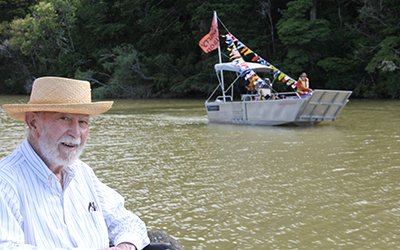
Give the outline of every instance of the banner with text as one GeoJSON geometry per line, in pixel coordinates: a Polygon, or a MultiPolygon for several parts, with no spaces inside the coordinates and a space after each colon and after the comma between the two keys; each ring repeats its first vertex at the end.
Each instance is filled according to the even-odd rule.
{"type": "Polygon", "coordinates": [[[211,26],[210,32],[206,35],[200,40],[199,45],[205,53],[208,53],[218,48],[220,44],[219,41],[219,35],[217,19],[216,15],[214,15],[213,20],[211,26]]]}

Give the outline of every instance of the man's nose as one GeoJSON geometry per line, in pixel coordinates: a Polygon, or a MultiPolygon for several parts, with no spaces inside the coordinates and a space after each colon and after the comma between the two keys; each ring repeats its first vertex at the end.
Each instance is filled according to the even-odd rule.
{"type": "Polygon", "coordinates": [[[79,137],[81,133],[79,123],[77,120],[74,120],[70,123],[68,131],[68,135],[72,136],[73,138],[77,138],[79,137]]]}

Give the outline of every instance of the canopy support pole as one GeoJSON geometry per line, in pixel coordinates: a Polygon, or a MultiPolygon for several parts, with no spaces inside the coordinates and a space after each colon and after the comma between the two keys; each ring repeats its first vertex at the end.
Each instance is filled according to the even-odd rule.
{"type": "MultiPolygon", "coordinates": [[[[221,69],[220,75],[221,73],[220,80],[221,78],[220,84],[221,82],[221,87],[223,95],[223,101],[226,102],[225,92],[224,87],[224,81],[223,72],[221,69]]],[[[221,51],[220,42],[219,36],[218,38],[219,45],[218,47],[219,63],[222,63],[221,51]]],[[[214,17],[216,17],[212,20],[215,20],[218,24],[218,20],[217,13],[218,12],[214,11],[214,17]]]]}

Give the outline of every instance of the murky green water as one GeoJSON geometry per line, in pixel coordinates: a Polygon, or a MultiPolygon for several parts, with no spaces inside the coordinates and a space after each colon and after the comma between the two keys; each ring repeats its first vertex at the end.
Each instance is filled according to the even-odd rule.
{"type": "MultiPolygon", "coordinates": [[[[400,128],[400,102],[351,100],[335,122],[308,127],[267,127],[208,124],[203,100],[117,100],[112,110],[92,119],[90,137],[81,159],[89,163],[102,181],[119,191],[126,199],[127,206],[144,220],[151,231],[164,230],[176,238],[187,249],[385,249],[400,249],[400,128]]],[[[2,141],[0,148],[0,157],[4,157],[13,151],[24,138],[25,127],[23,123],[12,120],[0,109],[0,134],[2,141]]],[[[0,103],[26,103],[29,97],[0,96],[0,103]]]]}

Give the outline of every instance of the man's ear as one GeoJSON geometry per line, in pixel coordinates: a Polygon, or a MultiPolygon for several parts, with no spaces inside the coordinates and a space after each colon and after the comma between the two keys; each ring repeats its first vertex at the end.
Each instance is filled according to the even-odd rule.
{"type": "Polygon", "coordinates": [[[25,121],[29,128],[29,134],[36,137],[38,134],[38,114],[37,114],[33,112],[27,112],[25,115],[25,121]]]}

